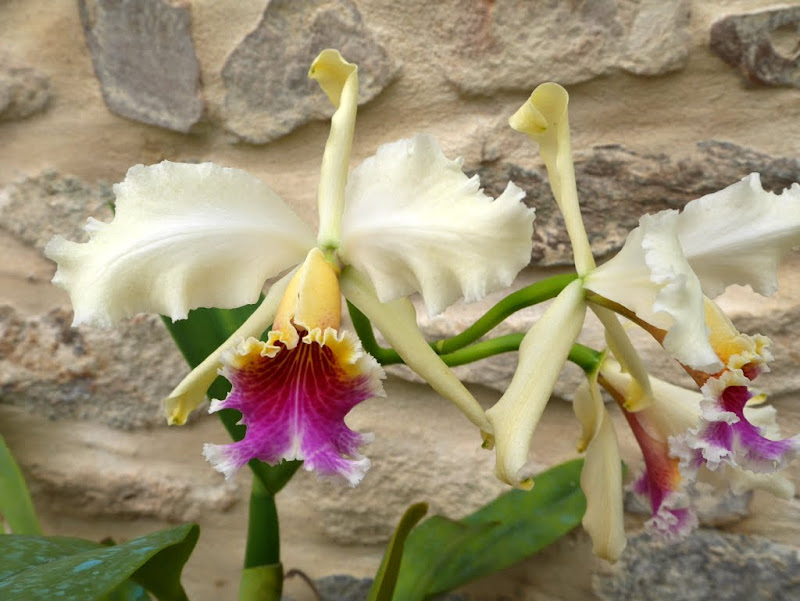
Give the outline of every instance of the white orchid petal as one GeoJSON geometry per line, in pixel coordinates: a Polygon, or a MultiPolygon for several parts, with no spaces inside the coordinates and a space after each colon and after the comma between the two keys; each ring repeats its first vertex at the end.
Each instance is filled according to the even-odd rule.
{"type": "Polygon", "coordinates": [[[583,432],[580,451],[586,448],[585,460],[581,474],[581,487],[586,496],[587,506],[582,523],[592,540],[594,554],[610,561],[617,561],[626,545],[624,526],[622,477],[621,461],[616,434],[609,415],[604,406],[596,381],[596,375],[590,380],[584,381],[575,394],[573,409],[582,426],[583,432]]]}
{"type": "Polygon", "coordinates": [[[480,404],[435,352],[425,339],[417,324],[414,307],[405,297],[384,304],[380,301],[368,279],[351,267],[347,267],[343,272],[340,282],[342,293],[351,302],[375,325],[408,366],[429,383],[434,390],[457,406],[469,420],[487,434],[491,434],[491,427],[480,404]]]}
{"type": "Polygon", "coordinates": [[[530,262],[533,211],[520,202],[525,193],[510,183],[504,193],[494,201],[480,190],[478,177],[468,178],[462,173],[460,161],[449,161],[431,136],[419,135],[414,138],[385,145],[351,173],[346,190],[347,201],[343,221],[341,254],[346,263],[352,264],[369,277],[381,301],[386,302],[417,292],[421,292],[429,314],[437,314],[462,295],[468,301],[478,300],[489,292],[508,286],[517,273],[530,262]]]}
{"type": "Polygon", "coordinates": [[[613,258],[589,274],[585,282],[586,288],[633,311],[638,318],[668,332],[661,344],[680,362],[708,373],[715,373],[722,368],[722,364],[711,346],[705,322],[704,300],[700,282],[684,256],[676,231],[678,212],[670,210],[651,215],[645,215],[640,220],[640,226],[631,231],[622,250],[613,258]]]}
{"type": "Polygon", "coordinates": [[[790,248],[800,245],[800,184],[795,183],[778,195],[762,189],[759,174],[754,173],[735,184],[689,203],[678,218],[678,234],[682,248],[690,264],[702,283],[704,293],[712,298],[720,294],[731,284],[749,285],[759,294],[768,295],[777,291],[777,268],[782,257],[790,248]]]}
{"type": "Polygon", "coordinates": [[[521,473],[527,461],[532,435],[552,392],[555,382],[582,327],[586,308],[581,282],[577,279],[563,290],[524,337],[519,349],[519,363],[508,389],[493,407],[487,411],[486,415],[494,430],[497,456],[495,472],[500,480],[520,488],[530,488],[533,484],[528,474],[521,473]]]}
{"type": "Polygon", "coordinates": [[[310,67],[309,77],[317,81],[336,109],[331,121],[331,128],[322,159],[318,197],[319,223],[318,244],[322,247],[336,248],[339,242],[347,176],[355,125],[358,97],[358,79],[357,66],[346,61],[337,50],[326,49],[319,54],[310,67]]]}
{"type": "Polygon", "coordinates": [[[47,246],[45,254],[59,265],[53,281],[69,292],[75,313],[74,324],[86,323],[107,326],[120,319],[141,312],[161,313],[176,319],[185,318],[189,310],[198,307],[231,308],[255,302],[266,279],[301,261],[314,241],[313,233],[265,183],[242,171],[209,164],[182,164],[165,161],[155,166],[132,166],[123,182],[113,187],[117,198],[115,218],[108,224],[92,220],[86,227],[91,240],[81,244],[54,237],[47,246]]]}
{"type": "Polygon", "coordinates": [[[241,341],[251,337],[258,338],[272,323],[285,291],[296,270],[292,270],[271,286],[263,301],[243,324],[221,345],[207,357],[183,379],[164,402],[164,411],[169,425],[183,425],[191,412],[204,402],[208,389],[217,377],[223,352],[234,347],[241,341]]]}

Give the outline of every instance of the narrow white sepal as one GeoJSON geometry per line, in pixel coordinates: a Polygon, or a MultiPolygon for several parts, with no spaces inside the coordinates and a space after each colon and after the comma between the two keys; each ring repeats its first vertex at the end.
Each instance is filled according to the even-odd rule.
{"type": "Polygon", "coordinates": [[[426,134],[384,145],[350,174],[346,191],[346,206],[343,218],[341,257],[369,277],[381,301],[386,302],[418,292],[422,293],[429,314],[437,314],[462,296],[468,301],[478,300],[488,293],[508,286],[520,270],[530,262],[534,212],[521,203],[525,193],[511,182],[502,195],[493,200],[482,192],[478,177],[469,178],[461,171],[461,162],[447,159],[434,139],[426,134]]]}
{"type": "Polygon", "coordinates": [[[74,324],[88,323],[107,327],[119,319],[141,312],[159,313],[175,319],[185,318],[190,309],[201,307],[231,308],[255,302],[266,279],[300,262],[314,242],[313,233],[269,187],[244,171],[220,167],[212,163],[183,164],[165,161],[155,166],[132,166],[123,182],[114,186],[116,206],[114,219],[109,223],[90,220],[86,227],[91,239],[85,243],[70,242],[57,235],[46,247],[46,255],[59,264],[53,282],[69,291],[75,313],[74,324]]]}
{"type": "Polygon", "coordinates": [[[625,409],[629,411],[639,411],[649,406],[652,402],[652,393],[649,374],[641,359],[616,314],[609,309],[594,304],[590,306],[605,328],[605,337],[607,345],[624,370],[632,376],[633,382],[630,388],[630,394],[626,396],[625,409]]]}
{"type": "Polygon", "coordinates": [[[430,346],[417,326],[415,309],[408,299],[402,298],[386,303],[380,301],[367,278],[352,267],[348,267],[343,271],[340,282],[343,295],[370,319],[409,367],[425,380],[438,393],[455,404],[469,420],[487,434],[491,434],[491,427],[480,404],[430,346]]]}
{"type": "MultiPolygon", "coordinates": [[[[208,389],[219,374],[222,354],[237,345],[240,341],[259,336],[271,325],[284,293],[296,270],[292,270],[271,286],[263,301],[253,313],[228,339],[207,357],[183,379],[164,402],[164,411],[169,425],[183,425],[191,412],[204,402],[208,389]]],[[[209,412],[216,411],[212,406],[209,412]]]]}
{"type": "Polygon", "coordinates": [[[564,218],[564,222],[572,245],[576,268],[579,275],[584,275],[595,267],[595,263],[579,206],[571,149],[568,113],[569,95],[563,87],[553,82],[547,82],[538,86],[532,93],[530,97],[509,120],[509,125],[515,130],[526,134],[539,145],[541,154],[546,166],[553,194],[564,218]]]}
{"type": "Polygon", "coordinates": [[[782,257],[789,249],[800,245],[800,184],[796,183],[779,194],[763,190],[759,174],[755,173],[722,190],[690,202],[679,216],[677,231],[685,256],[700,280],[704,293],[712,298],[720,294],[731,284],[749,285],[760,294],[769,295],[777,291],[777,269],[782,257]]]}
{"type": "Polygon", "coordinates": [[[583,438],[580,446],[586,449],[585,459],[581,474],[581,487],[586,497],[587,506],[582,523],[592,540],[594,554],[609,561],[616,561],[621,555],[626,545],[624,525],[621,459],[615,431],[597,386],[595,373],[591,380],[584,381],[576,392],[573,403],[573,409],[582,426],[583,438]]]}
{"type": "Polygon", "coordinates": [[[563,290],[525,336],[520,346],[518,366],[507,390],[494,406],[485,413],[493,427],[497,454],[495,473],[500,480],[520,488],[530,488],[533,484],[529,474],[522,473],[527,462],[531,438],[552,392],[555,382],[582,327],[586,308],[581,281],[577,279],[563,290]]]}
{"type": "Polygon", "coordinates": [[[316,80],[336,109],[331,121],[331,127],[322,160],[318,193],[319,228],[317,240],[320,247],[338,248],[340,238],[341,222],[345,199],[345,191],[356,117],[358,100],[358,69],[356,65],[346,61],[337,50],[325,49],[314,59],[308,74],[310,78],[316,80]]]}

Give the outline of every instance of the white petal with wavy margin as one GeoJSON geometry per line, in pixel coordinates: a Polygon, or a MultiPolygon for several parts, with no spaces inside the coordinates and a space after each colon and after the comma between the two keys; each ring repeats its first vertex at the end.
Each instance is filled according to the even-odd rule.
{"type": "Polygon", "coordinates": [[[759,174],[755,173],[724,189],[690,202],[678,218],[678,237],[689,263],[701,281],[704,293],[710,297],[718,296],[731,284],[749,285],[760,294],[768,296],[777,290],[777,268],[782,257],[790,248],[800,245],[800,184],[795,183],[778,195],[762,189],[759,174]]]}
{"type": "Polygon", "coordinates": [[[585,281],[586,288],[633,311],[642,320],[668,332],[663,342],[664,348],[681,362],[695,369],[715,374],[723,365],[711,346],[705,322],[704,300],[700,282],[684,256],[677,234],[678,211],[669,210],[641,217],[639,226],[630,232],[623,248],[615,257],[589,274],[585,281]]]}
{"type": "Polygon", "coordinates": [[[176,319],[185,318],[190,309],[203,306],[229,308],[255,302],[266,279],[300,262],[314,242],[314,234],[270,188],[258,179],[240,170],[225,168],[211,163],[183,164],[165,161],[155,166],[132,166],[123,182],[113,187],[117,198],[115,217],[109,224],[90,219],[85,228],[91,235],[87,243],[74,243],[57,236],[47,246],[46,255],[59,264],[53,281],[69,292],[75,313],[74,324],[110,325],[121,318],[141,312],[161,313],[176,319]]]}
{"type": "Polygon", "coordinates": [[[475,301],[492,291],[508,286],[517,273],[530,262],[533,211],[520,202],[525,193],[510,182],[504,193],[494,201],[482,192],[478,177],[468,178],[462,171],[460,162],[446,159],[434,138],[426,135],[385,145],[351,173],[346,190],[346,205],[342,227],[342,257],[369,277],[381,301],[386,302],[417,292],[421,292],[429,314],[437,314],[462,296],[468,301],[475,301]]]}

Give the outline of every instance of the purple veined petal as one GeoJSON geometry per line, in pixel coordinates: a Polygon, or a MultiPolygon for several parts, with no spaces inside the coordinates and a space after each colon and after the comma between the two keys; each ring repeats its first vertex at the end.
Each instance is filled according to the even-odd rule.
{"type": "Polygon", "coordinates": [[[354,406],[372,397],[385,396],[380,380],[384,377],[383,371],[372,357],[361,350],[359,342],[353,335],[328,328],[323,333],[319,328],[304,334],[292,349],[281,340],[282,333],[274,330],[266,343],[250,338],[224,357],[222,373],[232,384],[232,390],[225,400],[212,402],[210,412],[228,407],[240,411],[247,430],[242,441],[226,445],[205,444],[204,455],[227,479],[254,457],[272,465],[284,460],[303,459],[305,469],[316,471],[319,476],[345,480],[354,487],[369,469],[369,459],[360,455],[359,448],[373,439],[372,435],[355,432],[345,424],[344,418],[354,406]]]}
{"type": "Polygon", "coordinates": [[[728,371],[718,378],[710,379],[703,387],[704,399],[701,404],[702,410],[699,426],[676,440],[676,449],[684,459],[692,457],[695,465],[700,458],[709,469],[714,470],[726,464],[759,473],[770,473],[781,469],[800,453],[800,437],[796,436],[788,439],[774,439],[765,435],[766,431],[748,419],[745,409],[747,402],[754,396],[748,386],[750,382],[740,371],[728,371]]]}

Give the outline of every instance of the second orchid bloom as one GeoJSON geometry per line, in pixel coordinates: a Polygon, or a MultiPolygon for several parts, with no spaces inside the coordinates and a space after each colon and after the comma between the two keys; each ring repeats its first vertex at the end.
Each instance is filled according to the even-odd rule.
{"type": "Polygon", "coordinates": [[[634,483],[633,492],[647,498],[654,514],[647,526],[664,539],[677,540],[697,524],[686,490],[701,469],[714,471],[728,465],[726,474],[737,491],[760,486],[785,496],[792,486],[775,473],[800,452],[800,437],[780,440],[773,412],[749,407],[758,397],[750,389],[752,379],[767,369],[769,339],[741,334],[711,299],[733,284],[749,284],[757,293],[772,294],[777,288],[777,267],[785,252],[800,244],[800,183],[777,195],[763,190],[757,173],[721,191],[690,202],[682,212],[671,210],[643,216],[617,255],[596,268],[581,217],[570,149],[566,90],[550,83],[539,86],[510,121],[511,126],[537,142],[572,244],[579,279],[565,288],[526,336],[520,348],[519,364],[508,390],[487,414],[496,438],[498,478],[524,489],[534,485],[525,468],[533,433],[571,346],[580,334],[586,309],[591,307],[605,327],[608,346],[618,363],[608,357],[590,371],[586,385],[576,393],[575,410],[584,430],[579,449],[587,451],[581,483],[588,499],[584,525],[593,538],[595,554],[614,561],[626,546],[622,520],[621,462],[614,429],[600,396],[598,382],[616,399],[644,455],[645,470],[634,483]],[[650,377],[615,313],[648,330],[696,381],[702,393],[691,392],[650,377]]]}

